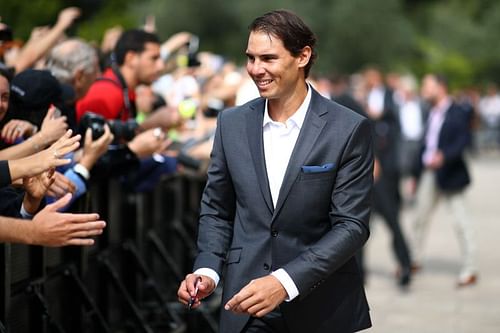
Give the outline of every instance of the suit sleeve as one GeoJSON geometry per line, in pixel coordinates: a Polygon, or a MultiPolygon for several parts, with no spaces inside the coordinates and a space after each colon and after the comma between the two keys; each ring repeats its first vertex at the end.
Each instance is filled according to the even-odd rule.
{"type": "Polygon", "coordinates": [[[222,276],[223,267],[228,249],[232,239],[235,210],[235,196],[233,184],[228,169],[225,157],[222,134],[223,132],[223,116],[224,112],[220,112],[218,119],[217,129],[215,134],[214,145],[211,154],[211,160],[207,175],[208,173],[207,183],[201,200],[200,215],[198,234],[198,255],[194,264],[194,270],[201,268],[211,268],[220,276],[222,276]]]}
{"type": "Polygon", "coordinates": [[[365,118],[353,131],[343,152],[331,197],[331,202],[329,216],[331,227],[330,231],[325,234],[315,243],[290,262],[283,267],[295,283],[300,293],[300,297],[304,297],[312,291],[313,287],[328,277],[338,269],[360,250],[369,237],[369,229],[368,225],[371,206],[371,192],[373,181],[373,157],[370,124],[365,118]]]}
{"type": "Polygon", "coordinates": [[[449,130],[450,136],[452,136],[452,140],[447,140],[447,144],[441,147],[445,159],[445,163],[454,163],[457,159],[461,159],[464,151],[470,141],[470,133],[468,117],[465,110],[464,110],[456,106],[456,111],[450,116],[454,117],[452,130],[449,130]]]}
{"type": "Polygon", "coordinates": [[[11,177],[8,162],[7,160],[3,160],[1,161],[0,162],[0,187],[3,187],[9,185],[11,182],[11,177]]]}

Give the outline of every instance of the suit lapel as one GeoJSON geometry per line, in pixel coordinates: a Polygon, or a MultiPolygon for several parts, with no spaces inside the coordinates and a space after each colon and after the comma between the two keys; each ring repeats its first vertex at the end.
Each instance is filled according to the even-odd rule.
{"type": "Polygon", "coordinates": [[[257,176],[257,179],[264,199],[271,213],[273,213],[274,209],[272,202],[268,179],[267,171],[265,163],[265,159],[263,143],[263,127],[264,99],[259,99],[257,103],[255,103],[250,106],[251,110],[247,114],[247,131],[249,146],[257,176]]]}
{"type": "Polygon", "coordinates": [[[292,186],[299,174],[300,170],[318,138],[326,122],[321,116],[328,111],[322,102],[319,94],[313,89],[312,92],[311,102],[305,119],[298,138],[288,164],[287,168],[279,194],[278,200],[273,215],[273,221],[279,213],[287,197],[292,186]]]}

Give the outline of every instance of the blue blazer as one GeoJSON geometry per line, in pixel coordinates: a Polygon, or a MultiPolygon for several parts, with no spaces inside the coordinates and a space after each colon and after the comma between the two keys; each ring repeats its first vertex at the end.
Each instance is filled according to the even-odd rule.
{"type": "MultiPolygon", "coordinates": [[[[464,153],[470,141],[470,117],[466,110],[458,104],[453,102],[447,111],[439,134],[438,149],[442,151],[444,156],[444,165],[435,172],[437,185],[442,191],[449,192],[460,191],[464,189],[469,185],[471,180],[467,166],[464,157],[464,153]]],[[[419,174],[423,169],[422,159],[419,159],[419,174]]],[[[424,136],[422,154],[425,150],[425,134],[424,136]]]]}
{"type": "MultiPolygon", "coordinates": [[[[208,181],[202,197],[198,241],[199,252],[193,268],[207,267],[214,269],[223,279],[223,304],[252,280],[267,275],[279,268],[284,268],[298,288],[300,294],[294,301],[281,303],[280,309],[292,333],[354,332],[371,326],[370,318],[362,280],[353,255],[363,246],[369,235],[368,223],[370,215],[373,161],[370,124],[365,118],[321,96],[313,89],[310,106],[289,163],[275,209],[272,203],[265,163],[263,144],[263,117],[265,100],[260,98],[241,106],[220,113],[208,174],[208,181]]],[[[239,333],[250,317],[222,310],[220,333],[239,333]]]]}

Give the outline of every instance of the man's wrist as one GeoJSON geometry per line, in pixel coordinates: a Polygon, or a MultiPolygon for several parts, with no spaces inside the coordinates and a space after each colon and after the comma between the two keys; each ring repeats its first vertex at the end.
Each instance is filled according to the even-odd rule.
{"type": "Polygon", "coordinates": [[[217,272],[210,268],[199,268],[194,271],[193,274],[198,275],[202,275],[206,276],[210,278],[214,281],[215,285],[216,288],[220,280],[220,278],[217,272]]]}
{"type": "Polygon", "coordinates": [[[272,275],[278,279],[287,293],[288,297],[284,300],[288,302],[296,298],[299,294],[299,292],[294,282],[286,271],[282,268],[278,269],[270,274],[272,275]]]}

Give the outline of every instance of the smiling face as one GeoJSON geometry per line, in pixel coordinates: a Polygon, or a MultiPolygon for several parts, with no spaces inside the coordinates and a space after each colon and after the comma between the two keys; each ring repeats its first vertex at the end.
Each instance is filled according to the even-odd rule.
{"type": "Polygon", "coordinates": [[[252,31],[249,36],[246,53],[247,57],[247,63],[246,68],[248,73],[255,83],[261,96],[270,100],[277,99],[288,99],[293,97],[297,89],[305,85],[305,81],[304,68],[307,64],[311,55],[311,47],[305,47],[301,53],[296,57],[292,56],[290,52],[285,48],[282,41],[278,38],[265,32],[257,31],[252,31]]]}

